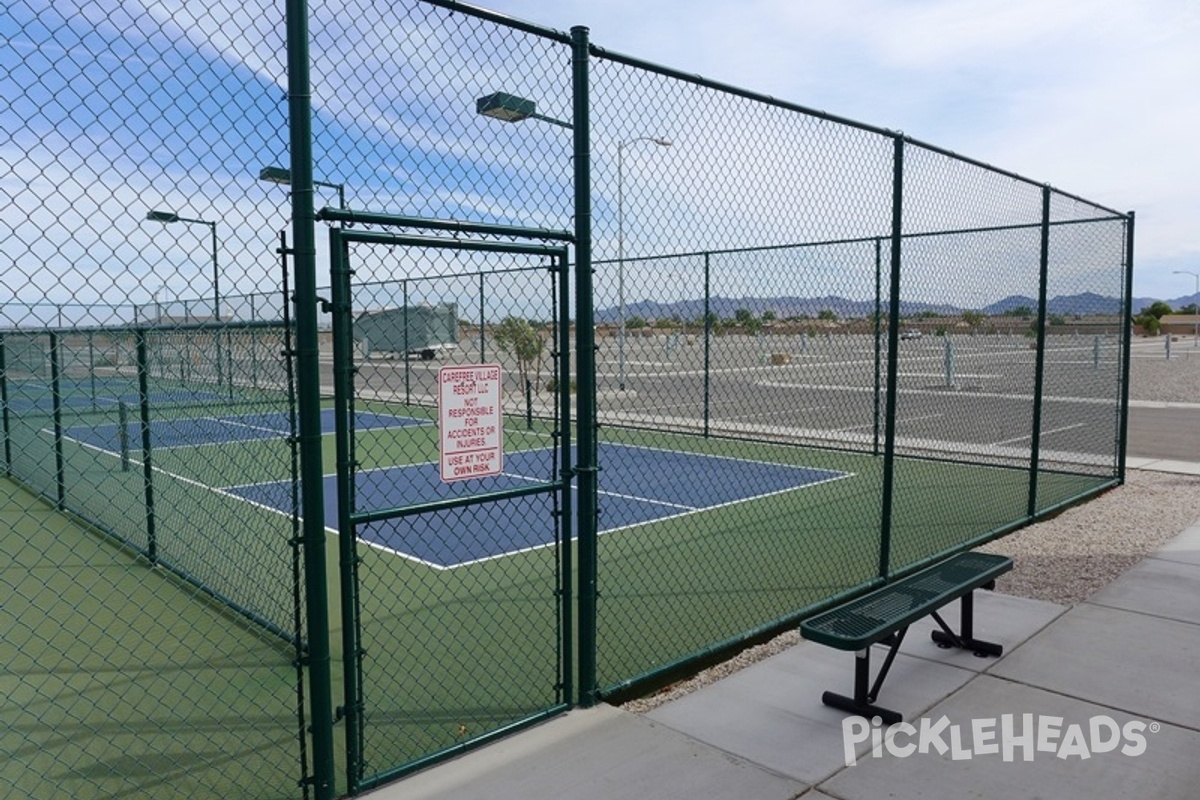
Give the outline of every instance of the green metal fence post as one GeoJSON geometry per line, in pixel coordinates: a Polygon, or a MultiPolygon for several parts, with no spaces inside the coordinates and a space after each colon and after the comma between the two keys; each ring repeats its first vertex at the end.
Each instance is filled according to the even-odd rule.
{"type": "Polygon", "coordinates": [[[408,338],[410,329],[409,312],[409,301],[408,279],[403,279],[402,284],[403,307],[402,320],[405,332],[404,372],[405,398],[406,407],[411,405],[411,349],[408,345],[408,338]]]}
{"type": "Polygon", "coordinates": [[[89,331],[86,336],[88,347],[88,372],[90,380],[90,397],[92,410],[95,411],[97,407],[97,392],[96,377],[97,373],[95,357],[94,333],[89,331]]]}
{"type": "Polygon", "coordinates": [[[894,455],[896,432],[896,411],[898,372],[898,357],[903,216],[904,137],[897,133],[894,137],[893,164],[893,182],[888,346],[884,457],[882,480],[882,499],[879,560],[878,571],[880,577],[887,578],[890,571],[890,559],[894,474],[894,455]]]}
{"type": "Polygon", "coordinates": [[[574,187],[576,252],[575,276],[576,293],[577,403],[577,454],[578,524],[579,704],[586,708],[597,703],[597,456],[595,346],[591,241],[589,52],[588,27],[572,27],[574,187]]]}
{"type": "Polygon", "coordinates": [[[149,372],[145,329],[139,328],[135,332],[139,406],[140,433],[141,437],[143,480],[147,541],[146,555],[152,565],[158,563],[156,527],[156,516],[153,486],[152,445],[150,424],[149,381],[149,372]]]}
{"type": "Polygon", "coordinates": [[[65,508],[65,468],[63,448],[62,401],[61,384],[61,354],[59,344],[59,334],[51,331],[49,339],[51,366],[52,413],[55,462],[56,508],[61,511],[65,508]]]}
{"type": "Polygon", "coordinates": [[[1040,453],[1040,436],[1042,423],[1045,359],[1048,277],[1051,190],[1049,186],[1042,186],[1038,304],[1036,324],[1036,345],[1034,387],[1033,393],[1034,405],[1031,424],[1030,469],[1027,504],[1027,516],[1034,517],[1037,511],[1037,499],[1040,453]]]}
{"type": "Polygon", "coordinates": [[[2,406],[5,468],[5,476],[11,475],[12,459],[10,418],[8,388],[6,345],[6,337],[0,333],[0,406],[2,406]]]}
{"type": "Polygon", "coordinates": [[[362,654],[359,639],[361,620],[358,590],[358,560],[356,542],[356,528],[351,518],[355,511],[354,476],[355,469],[353,411],[354,380],[351,287],[351,271],[347,262],[348,254],[341,227],[330,228],[331,292],[336,438],[336,477],[339,568],[341,597],[344,697],[343,713],[345,720],[348,788],[349,794],[357,794],[363,774],[362,739],[362,654]]]}
{"type": "Polygon", "coordinates": [[[880,440],[880,411],[881,369],[881,239],[877,238],[874,241],[875,288],[874,339],[874,368],[873,437],[873,451],[875,455],[879,456],[880,440]]]}
{"type": "Polygon", "coordinates": [[[559,416],[560,477],[563,483],[560,505],[561,543],[561,575],[558,586],[560,602],[561,635],[558,644],[560,649],[561,687],[560,701],[570,704],[574,702],[575,680],[575,664],[573,572],[571,493],[570,488],[572,477],[570,362],[570,264],[568,252],[564,246],[558,261],[557,313],[558,317],[558,370],[556,382],[560,405],[559,416]]]}
{"type": "Polygon", "coordinates": [[[234,346],[232,334],[226,330],[223,336],[225,343],[225,359],[227,364],[228,392],[228,396],[231,403],[235,398],[234,377],[234,355],[233,350],[234,346]]]}
{"type": "Polygon", "coordinates": [[[250,357],[251,364],[250,367],[252,377],[250,383],[251,387],[256,389],[260,388],[260,380],[258,362],[258,345],[259,331],[256,329],[251,329],[249,337],[250,357]]]}
{"type": "Polygon", "coordinates": [[[306,787],[310,782],[308,751],[307,709],[305,703],[305,645],[301,633],[303,629],[303,552],[302,521],[300,515],[300,460],[297,418],[295,368],[295,354],[291,305],[288,289],[290,285],[288,259],[293,252],[288,246],[285,228],[279,231],[279,248],[281,267],[281,312],[284,342],[282,352],[287,400],[291,521],[291,551],[293,614],[296,684],[296,707],[301,783],[306,787]]]}
{"type": "Polygon", "coordinates": [[[313,764],[312,780],[315,800],[334,800],[335,780],[328,595],[326,569],[320,405],[320,377],[313,200],[311,105],[308,42],[308,9],[306,0],[286,0],[288,93],[292,215],[295,264],[296,353],[298,385],[297,402],[301,463],[302,505],[309,670],[313,764]]]}
{"type": "Polygon", "coordinates": [[[479,275],[479,354],[480,363],[485,363],[486,359],[485,342],[485,275],[481,272],[479,275]]]}
{"type": "Polygon", "coordinates": [[[711,292],[710,253],[706,252],[704,256],[704,350],[703,405],[703,431],[706,438],[710,436],[711,369],[711,342],[712,328],[710,304],[711,292]]]}
{"type": "Polygon", "coordinates": [[[1121,344],[1122,358],[1120,393],[1117,451],[1117,476],[1120,483],[1125,483],[1126,467],[1126,450],[1128,438],[1128,413],[1130,372],[1133,277],[1134,259],[1134,237],[1135,215],[1133,211],[1129,211],[1126,223],[1126,231],[1124,259],[1124,297],[1122,326],[1123,340],[1121,344]]]}

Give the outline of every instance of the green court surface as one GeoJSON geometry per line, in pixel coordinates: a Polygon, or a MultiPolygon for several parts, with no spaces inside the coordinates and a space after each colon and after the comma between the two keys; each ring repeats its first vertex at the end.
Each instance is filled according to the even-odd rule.
{"type": "Polygon", "coordinates": [[[0,541],[0,662],[6,666],[0,677],[0,795],[27,798],[93,798],[292,797],[298,772],[299,750],[295,672],[290,651],[280,640],[239,622],[194,589],[72,521],[6,480],[0,482],[0,518],[5,529],[0,541]]]}
{"type": "MultiPolygon", "coordinates": [[[[187,797],[191,796],[292,797],[301,771],[294,651],[283,635],[293,630],[291,518],[215,489],[287,478],[291,456],[283,440],[255,440],[162,449],[154,454],[155,523],[159,552],[179,572],[200,580],[207,593],[88,526],[77,524],[8,481],[4,482],[0,626],[0,662],[11,666],[0,679],[1,752],[7,757],[0,785],[27,797],[187,797]],[[271,624],[274,633],[208,596],[212,592],[271,624]]],[[[883,459],[871,454],[633,430],[605,429],[602,442],[833,471],[846,477],[613,530],[598,539],[598,674],[601,687],[618,687],[714,646],[793,616],[870,582],[879,571],[883,459]]],[[[359,546],[357,599],[362,650],[361,681],[365,775],[404,764],[506,726],[562,703],[561,662],[576,655],[560,647],[559,549],[542,547],[441,570],[383,548],[359,546]]],[[[1011,467],[896,458],[889,567],[894,573],[1026,518],[1029,472],[1011,467]]],[[[124,472],[114,454],[70,444],[65,451],[69,506],[87,510],[106,531],[144,548],[146,514],[140,465],[124,472]]],[[[364,469],[434,460],[436,441],[428,426],[363,430],[355,441],[364,469]]],[[[335,704],[341,705],[344,682],[338,541],[332,533],[326,538],[335,704]]],[[[1079,497],[1113,482],[1111,477],[1041,472],[1038,509],[1079,497]]],[[[551,437],[546,422],[507,421],[506,452],[546,447],[551,437]]],[[[460,525],[483,529],[510,523],[485,504],[460,509],[460,525]]],[[[45,434],[30,427],[13,433],[32,460],[51,458],[45,434]]],[[[540,524],[542,511],[533,503],[505,506],[504,514],[540,524]]],[[[358,408],[426,418],[431,410],[361,402],[358,408]]],[[[326,473],[334,472],[334,447],[326,442],[326,473]]],[[[703,473],[676,477],[705,489],[703,473]]],[[[599,508],[603,519],[605,464],[601,463],[599,508]]]]}

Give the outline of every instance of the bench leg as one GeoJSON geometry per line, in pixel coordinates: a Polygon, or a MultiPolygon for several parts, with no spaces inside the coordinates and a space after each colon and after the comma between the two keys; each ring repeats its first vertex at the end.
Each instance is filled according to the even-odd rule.
{"type": "Polygon", "coordinates": [[[878,715],[884,725],[896,724],[904,719],[900,713],[874,704],[883,682],[899,648],[907,629],[906,627],[893,636],[888,653],[873,685],[870,678],[870,647],[856,652],[854,698],[828,691],[824,692],[822,696],[823,704],[840,710],[859,715],[868,719],[878,715]]]}
{"type": "Polygon", "coordinates": [[[977,657],[996,657],[1002,655],[1003,647],[999,644],[975,639],[973,633],[973,591],[962,595],[960,610],[960,633],[955,634],[938,613],[933,612],[932,616],[942,630],[931,631],[931,639],[943,648],[955,647],[972,650],[977,657]]]}

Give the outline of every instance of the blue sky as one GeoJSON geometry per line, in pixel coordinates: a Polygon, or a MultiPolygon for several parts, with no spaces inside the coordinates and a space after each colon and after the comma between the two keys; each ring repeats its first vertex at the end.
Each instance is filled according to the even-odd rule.
{"type": "Polygon", "coordinates": [[[1172,270],[1200,271],[1200,5],[1192,0],[847,0],[816,2],[793,0],[554,0],[485,0],[485,7],[562,30],[576,24],[589,26],[592,41],[604,47],[906,134],[1018,173],[1110,207],[1137,211],[1135,295],[1174,298],[1194,292],[1195,279],[1172,270]]]}
{"type": "MultiPolygon", "coordinates": [[[[1134,295],[1174,299],[1192,294],[1200,267],[1200,102],[1200,4],[1193,0],[842,0],[822,3],[791,0],[642,0],[481,0],[495,10],[560,30],[586,24],[595,45],[909,135],[1138,216],[1134,295]]],[[[87,303],[112,294],[142,304],[155,295],[209,297],[209,251],[203,228],[145,223],[150,208],[220,221],[222,292],[270,290],[277,271],[274,232],[287,224],[287,190],[256,180],[260,167],[286,163],[287,146],[282,5],[274,0],[53,0],[24,0],[0,8],[0,91],[19,102],[0,105],[0,199],[11,227],[0,239],[0,256],[17,265],[0,283],[13,296],[87,303]],[[54,271],[53,282],[34,275],[40,267],[54,271]]],[[[538,97],[542,113],[569,118],[569,55],[564,47],[513,37],[497,49],[495,36],[378,0],[373,13],[343,14],[339,3],[312,0],[315,175],[347,184],[350,207],[548,227],[569,227],[570,139],[561,128],[537,124],[508,125],[476,116],[471,99],[498,88],[538,97]],[[449,40],[454,56],[433,75],[413,76],[449,40]]],[[[687,129],[669,131],[674,147],[629,150],[627,195],[627,254],[652,252],[671,235],[711,231],[718,246],[753,245],[814,217],[793,189],[803,186],[813,207],[855,199],[822,195],[823,168],[764,187],[787,125],[743,103],[740,124],[764,127],[760,135],[708,129],[687,140],[687,129]],[[720,182],[687,172],[688,147],[722,149],[720,182]],[[742,195],[721,191],[749,182],[742,195]]],[[[685,113],[656,106],[596,128],[593,145],[597,255],[611,258],[615,250],[614,145],[653,128],[684,124],[685,113]]],[[[986,275],[959,301],[982,304],[1008,292],[1031,294],[1027,274],[1002,287],[986,275]]],[[[852,233],[855,213],[886,220],[886,195],[840,216],[852,233]]],[[[818,294],[836,289],[845,272],[830,266],[830,276],[803,289],[818,294]]],[[[622,92],[612,67],[594,69],[594,82],[622,92]]],[[[866,186],[881,153],[845,185],[866,186]]],[[[674,88],[650,86],[646,96],[677,100],[674,88]]],[[[837,239],[836,221],[818,233],[837,239]]],[[[336,197],[319,189],[318,206],[336,197]]]]}

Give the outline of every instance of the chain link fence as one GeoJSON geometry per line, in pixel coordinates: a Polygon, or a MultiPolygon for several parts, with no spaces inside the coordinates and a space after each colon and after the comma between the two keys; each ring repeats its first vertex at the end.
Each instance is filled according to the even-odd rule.
{"type": "Polygon", "coordinates": [[[302,675],[297,671],[305,640],[297,588],[301,572],[293,515],[246,504],[230,488],[268,476],[294,484],[288,322],[277,232],[288,224],[286,197],[256,179],[260,166],[287,159],[287,118],[281,100],[284,34],[278,16],[231,15],[229,7],[169,8],[164,5],[18,2],[0,9],[3,144],[0,148],[4,303],[0,304],[0,387],[3,391],[5,531],[0,537],[0,794],[32,798],[187,797],[210,793],[264,798],[296,795],[308,770],[302,675]],[[218,54],[262,54],[257,63],[218,54]],[[236,295],[262,299],[250,312],[236,295]]]}
{"type": "Polygon", "coordinates": [[[1120,471],[1127,218],[1002,171],[909,140],[599,49],[592,66],[593,184],[599,201],[594,222],[601,484],[609,471],[604,442],[643,439],[658,448],[782,465],[758,483],[742,468],[735,477],[700,467],[688,474],[690,500],[676,519],[655,524],[654,534],[602,536],[599,549],[598,684],[617,694],[664,676],[724,643],[743,641],[795,619],[799,607],[827,603],[881,575],[895,574],[989,537],[1114,480],[1120,471]],[[778,479],[796,464],[822,469],[817,481],[778,479]],[[630,619],[635,629],[654,631],[652,647],[630,644],[630,619]]]}
{"type": "Polygon", "coordinates": [[[875,583],[1005,533],[1123,479],[1133,217],[888,131],[827,115],[590,45],[585,28],[562,33],[447,1],[116,6],[19,0],[0,9],[2,131],[0,340],[6,531],[0,535],[0,788],[29,798],[186,797],[202,792],[265,798],[353,795],[568,708],[642,691],[875,583]]]}

